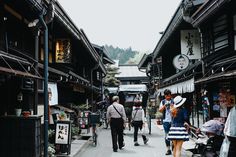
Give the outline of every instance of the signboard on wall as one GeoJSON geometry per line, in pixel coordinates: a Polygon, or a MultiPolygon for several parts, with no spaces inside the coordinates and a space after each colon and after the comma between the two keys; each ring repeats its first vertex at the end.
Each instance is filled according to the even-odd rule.
{"type": "Polygon", "coordinates": [[[69,39],[57,39],[56,42],[56,46],[55,51],[56,49],[55,58],[56,63],[71,63],[72,54],[71,53],[71,43],[69,39]]]}
{"type": "Polygon", "coordinates": [[[200,42],[200,36],[198,31],[194,29],[192,30],[181,30],[181,53],[187,56],[190,60],[195,59],[201,59],[200,42]]]}

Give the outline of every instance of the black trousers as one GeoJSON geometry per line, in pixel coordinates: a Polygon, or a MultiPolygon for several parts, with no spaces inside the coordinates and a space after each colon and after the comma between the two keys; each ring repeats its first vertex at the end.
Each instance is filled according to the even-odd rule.
{"type": "MultiPolygon", "coordinates": [[[[138,137],[137,139],[138,135],[138,130],[141,129],[142,129],[143,122],[141,121],[135,121],[134,126],[134,142],[137,142],[138,137]]],[[[146,136],[145,139],[143,140],[146,140],[146,136]]],[[[143,135],[142,137],[144,138],[143,135]]]]}
{"type": "Polygon", "coordinates": [[[228,135],[228,138],[230,142],[229,148],[228,157],[235,157],[236,151],[235,147],[236,149],[236,138],[234,137],[229,137],[228,135]]]}
{"type": "Polygon", "coordinates": [[[123,136],[123,130],[124,122],[122,118],[111,118],[111,120],[110,124],[111,130],[112,140],[113,150],[117,150],[118,148],[118,146],[119,144],[119,148],[122,148],[124,139],[123,136]],[[117,146],[117,142],[118,144],[117,146]]]}

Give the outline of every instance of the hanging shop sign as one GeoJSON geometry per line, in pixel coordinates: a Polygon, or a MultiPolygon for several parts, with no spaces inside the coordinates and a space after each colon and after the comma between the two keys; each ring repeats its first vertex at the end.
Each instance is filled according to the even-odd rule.
{"type": "Polygon", "coordinates": [[[201,58],[200,43],[200,36],[198,31],[194,29],[192,30],[181,30],[181,53],[187,56],[190,60],[195,59],[199,59],[201,58]]]}
{"type": "Polygon", "coordinates": [[[175,56],[173,60],[173,64],[175,67],[176,68],[180,70],[183,70],[187,68],[189,64],[189,58],[187,56],[183,54],[178,54],[180,55],[175,56]]]}
{"type": "Polygon", "coordinates": [[[48,94],[49,104],[50,106],[54,105],[58,105],[58,94],[57,83],[53,83],[52,82],[48,83],[48,94]]]}
{"type": "Polygon", "coordinates": [[[71,63],[72,58],[71,49],[71,43],[69,39],[57,39],[56,42],[56,54],[55,52],[56,63],[71,63]]]}

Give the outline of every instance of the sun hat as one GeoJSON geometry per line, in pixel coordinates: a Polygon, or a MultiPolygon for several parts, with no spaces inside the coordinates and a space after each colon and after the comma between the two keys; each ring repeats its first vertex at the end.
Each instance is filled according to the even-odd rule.
{"type": "Polygon", "coordinates": [[[176,96],[174,99],[174,108],[177,108],[181,106],[186,100],[186,98],[182,98],[181,96],[176,96]]]}

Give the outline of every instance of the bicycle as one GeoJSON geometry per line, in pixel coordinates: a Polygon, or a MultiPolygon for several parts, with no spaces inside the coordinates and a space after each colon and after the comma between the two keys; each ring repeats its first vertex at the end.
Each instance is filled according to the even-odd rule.
{"type": "Polygon", "coordinates": [[[92,138],[94,146],[98,145],[97,144],[97,136],[98,136],[96,132],[96,127],[98,123],[99,125],[100,121],[100,114],[97,112],[93,113],[90,113],[89,118],[90,125],[92,126],[92,138]]]}

